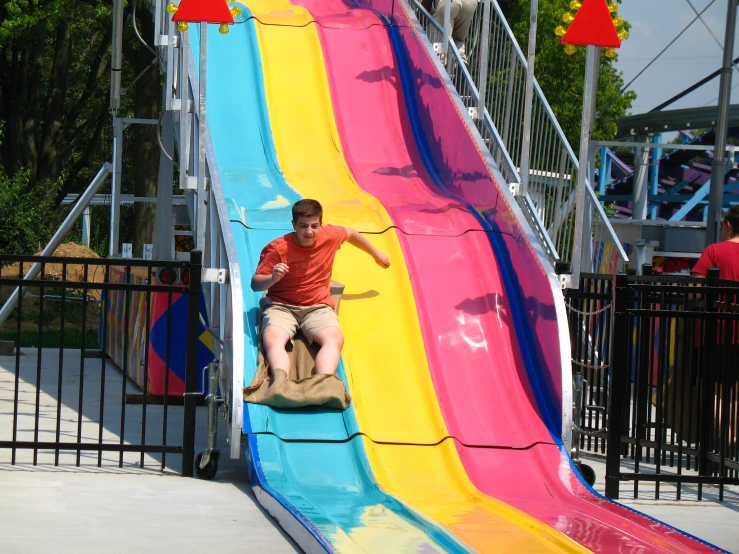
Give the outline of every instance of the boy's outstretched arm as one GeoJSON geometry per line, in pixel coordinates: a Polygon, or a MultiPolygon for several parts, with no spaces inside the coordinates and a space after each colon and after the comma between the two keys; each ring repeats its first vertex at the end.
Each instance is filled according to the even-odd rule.
{"type": "Polygon", "coordinates": [[[346,227],[347,237],[347,242],[356,247],[371,255],[378,265],[386,269],[390,267],[390,261],[388,256],[374,247],[362,234],[351,228],[346,227]]]}

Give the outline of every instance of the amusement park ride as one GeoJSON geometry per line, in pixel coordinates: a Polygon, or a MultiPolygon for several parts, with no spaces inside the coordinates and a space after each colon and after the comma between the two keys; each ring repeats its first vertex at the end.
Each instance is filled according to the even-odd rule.
{"type": "MultiPolygon", "coordinates": [[[[581,273],[619,271],[649,255],[674,257],[676,234],[701,228],[706,195],[708,221],[713,223],[716,205],[734,201],[736,177],[733,157],[724,188],[717,186],[716,167],[724,171],[725,138],[735,115],[726,104],[712,126],[694,114],[663,113],[624,119],[620,128],[636,142],[591,142],[600,52],[611,58],[628,34],[615,1],[573,0],[556,32],[568,53],[587,47],[580,156],[574,154],[534,77],[536,0],[532,1],[532,37],[525,57],[495,0],[481,0],[469,34],[466,63],[449,37],[449,25],[439,25],[417,0],[189,0],[152,2],[157,56],[164,72],[163,113],[159,121],[120,118],[123,0],[115,0],[110,103],[114,122],[113,158],[77,202],[65,224],[46,249],[51,253],[90,204],[108,175],[112,176],[110,257],[121,256],[119,236],[124,130],[130,125],[157,125],[161,150],[153,258],[188,257],[174,247],[177,233],[187,232],[203,257],[202,352],[210,397],[208,449],[197,458],[198,475],[214,478],[219,455],[215,439],[217,416],[226,418],[231,458],[243,457],[257,500],[305,551],[606,551],[711,551],[712,546],[598,495],[577,457],[578,408],[572,370],[569,331],[562,287],[578,287],[581,273]],[[291,230],[290,205],[302,198],[319,198],[327,221],[356,228],[393,259],[391,271],[371,271],[344,248],[337,256],[333,277],[347,285],[341,306],[341,323],[347,339],[338,373],[353,401],[345,411],[309,407],[291,410],[244,402],[243,391],[256,375],[259,348],[258,317],[260,296],[246,286],[265,244],[291,230]],[[669,130],[682,131],[680,144],[660,144],[658,135],[669,130]],[[678,126],[716,127],[693,135],[678,126]],[[696,221],[674,227],[659,218],[696,221]]],[[[14,306],[12,297],[0,312],[0,324],[14,306]]],[[[692,237],[691,252],[706,244],[692,237]]]]}

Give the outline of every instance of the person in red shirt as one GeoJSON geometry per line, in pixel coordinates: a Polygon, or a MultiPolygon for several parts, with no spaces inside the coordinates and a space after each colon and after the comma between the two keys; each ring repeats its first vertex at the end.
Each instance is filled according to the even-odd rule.
{"type": "Polygon", "coordinates": [[[391,266],[388,256],[374,247],[366,238],[354,229],[322,223],[322,207],[317,200],[303,199],[292,206],[292,223],[294,232],[275,239],[262,250],[259,263],[250,284],[253,291],[268,291],[260,303],[263,309],[262,338],[268,364],[273,369],[284,369],[289,376],[290,363],[286,347],[300,329],[308,341],[319,343],[320,349],[315,360],[316,374],[335,374],[344,342],[330,289],[330,281],[335,255],[345,241],[371,255],[377,264],[386,269],[391,266]]]}
{"type": "MultiPolygon", "coordinates": [[[[723,322],[718,327],[718,336],[712,344],[706,344],[705,348],[718,348],[721,357],[729,356],[719,361],[718,377],[715,392],[715,404],[712,408],[714,414],[719,414],[714,424],[718,429],[722,429],[721,420],[725,403],[728,407],[728,414],[737,414],[737,400],[739,393],[738,367],[739,357],[739,327],[736,322],[730,322],[728,331],[723,322]],[[729,344],[725,344],[725,334],[730,333],[729,344]]],[[[739,204],[728,209],[721,223],[722,242],[709,245],[704,251],[691,272],[691,276],[705,278],[709,269],[716,266],[719,270],[719,279],[739,281],[739,204]]],[[[729,448],[733,449],[736,444],[735,438],[739,429],[735,415],[730,420],[727,437],[729,448]]],[[[695,343],[699,347],[704,340],[708,342],[708,338],[702,338],[699,322],[696,320],[695,343]]],[[[722,301],[731,305],[737,303],[737,296],[723,296],[722,301]]]]}
{"type": "Polygon", "coordinates": [[[722,236],[723,241],[708,246],[704,251],[691,272],[693,277],[706,277],[708,269],[715,267],[719,268],[719,278],[739,281],[739,205],[731,208],[727,211],[721,224],[722,236]]]}

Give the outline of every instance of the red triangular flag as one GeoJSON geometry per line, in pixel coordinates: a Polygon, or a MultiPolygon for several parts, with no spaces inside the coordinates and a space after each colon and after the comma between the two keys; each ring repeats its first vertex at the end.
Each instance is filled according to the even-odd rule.
{"type": "Polygon", "coordinates": [[[582,0],[582,6],[576,14],[566,33],[561,40],[562,44],[589,45],[601,47],[620,47],[621,43],[607,5],[607,0],[582,0]]]}
{"type": "Polygon", "coordinates": [[[173,21],[178,22],[182,21],[186,22],[197,23],[203,22],[217,24],[224,23],[233,24],[234,20],[229,8],[225,0],[181,0],[177,11],[173,17],[173,21]]]}

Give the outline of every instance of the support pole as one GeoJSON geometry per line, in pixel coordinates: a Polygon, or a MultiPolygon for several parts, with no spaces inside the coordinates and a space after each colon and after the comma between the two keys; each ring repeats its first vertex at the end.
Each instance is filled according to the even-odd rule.
{"type": "Polygon", "coordinates": [[[732,63],[736,23],[736,12],[738,0],[728,0],[723,62],[720,78],[718,108],[714,154],[711,175],[711,182],[706,223],[706,246],[717,242],[720,238],[718,226],[722,214],[724,186],[727,160],[726,149],[728,126],[728,112],[731,93],[732,63]]]}
{"type": "Polygon", "coordinates": [[[196,222],[196,249],[202,252],[205,247],[206,211],[206,184],[205,180],[206,154],[205,146],[206,122],[206,91],[207,69],[207,39],[208,23],[200,23],[200,57],[199,80],[198,137],[197,197],[196,222]]]}
{"type": "Polygon", "coordinates": [[[528,47],[526,80],[524,112],[524,124],[520,168],[521,188],[520,192],[524,197],[528,191],[530,167],[531,123],[532,117],[534,82],[534,73],[536,42],[536,36],[538,16],[538,0],[531,0],[529,36],[528,47]]]}
{"type": "MultiPolygon", "coordinates": [[[[632,193],[632,219],[637,220],[642,220],[647,219],[648,197],[649,188],[648,184],[649,170],[649,159],[650,153],[648,148],[640,147],[635,147],[635,154],[634,171],[632,193]]],[[[648,137],[643,135],[639,135],[635,138],[637,143],[644,143],[649,141],[648,137]]]]}
{"type": "Polygon", "coordinates": [[[608,146],[602,146],[600,150],[601,158],[601,167],[599,173],[599,179],[598,183],[599,189],[599,195],[603,196],[606,192],[606,186],[610,179],[611,160],[608,154],[608,146]]]}
{"type": "MultiPolygon", "coordinates": [[[[593,237],[590,231],[593,227],[594,211],[595,206],[590,196],[585,188],[586,198],[583,207],[582,214],[577,216],[582,222],[583,233],[582,238],[580,254],[580,272],[597,272],[593,265],[593,237]]],[[[587,171],[588,182],[593,184],[595,176],[594,174],[596,147],[590,147],[588,154],[587,163],[582,171],[587,171]]],[[[591,132],[592,130],[592,119],[591,121],[591,132]]],[[[595,58],[599,58],[598,54],[595,58]]],[[[585,187],[589,186],[586,183],[585,187]]]]}
{"type": "Polygon", "coordinates": [[[113,21],[111,59],[111,84],[110,109],[114,114],[120,107],[122,50],[122,38],[123,20],[124,0],[113,0],[113,21]]]}
{"type": "Polygon", "coordinates": [[[191,278],[188,290],[188,299],[186,347],[186,362],[183,429],[182,476],[187,477],[193,477],[195,453],[196,397],[201,396],[197,391],[198,374],[199,322],[201,292],[202,252],[194,249],[190,254],[190,272],[191,278]]]}
{"type": "Polygon", "coordinates": [[[121,196],[122,162],[123,126],[122,120],[114,115],[113,120],[113,164],[111,188],[111,206],[109,244],[109,257],[116,257],[119,253],[119,239],[121,196]]]}
{"type": "Polygon", "coordinates": [[[478,100],[478,118],[484,121],[485,106],[487,89],[488,73],[489,51],[490,21],[490,0],[484,0],[482,27],[482,34],[480,60],[478,89],[479,93],[478,100]]]}
{"type": "Polygon", "coordinates": [[[111,187],[111,205],[109,243],[109,257],[118,256],[120,206],[120,195],[122,155],[122,142],[123,126],[116,113],[120,107],[121,87],[122,43],[124,16],[124,0],[113,0],[113,22],[111,56],[111,74],[110,107],[113,119],[113,150],[112,157],[113,171],[111,187]]]}
{"type": "MultiPolygon", "coordinates": [[[[510,136],[513,98],[514,85],[516,81],[517,73],[517,61],[518,63],[517,53],[515,48],[511,48],[510,61],[508,73],[508,82],[506,90],[504,111],[502,132],[501,137],[504,144],[508,145],[512,137],[510,136]]],[[[496,163],[500,166],[502,158],[500,149],[496,158],[496,163]]]]}
{"type": "MultiPolygon", "coordinates": [[[[173,163],[162,151],[160,154],[155,225],[153,247],[154,245],[154,258],[158,260],[166,260],[171,258],[173,238],[173,228],[172,221],[173,209],[172,205],[173,195],[173,163]]],[[[162,144],[168,152],[174,152],[174,125],[171,111],[167,111],[162,118],[162,144]]]]}
{"type": "Polygon", "coordinates": [[[180,64],[178,86],[180,104],[179,119],[179,185],[180,189],[186,189],[189,164],[190,147],[189,143],[190,139],[191,114],[190,81],[188,77],[189,45],[189,32],[180,33],[180,49],[179,62],[180,64]]]}
{"type": "Polygon", "coordinates": [[[89,248],[91,240],[91,207],[89,206],[82,212],[82,228],[81,237],[83,245],[89,248]]]}
{"type": "MultiPolygon", "coordinates": [[[[653,148],[651,153],[650,178],[649,195],[656,196],[659,192],[659,161],[662,155],[662,148],[653,148]]],[[[656,220],[658,209],[657,201],[651,206],[649,208],[649,220],[656,220]]],[[[662,135],[658,133],[653,136],[653,143],[658,144],[662,143],[662,135]]]]}
{"type": "Polygon", "coordinates": [[[608,424],[607,439],[606,478],[605,492],[608,499],[619,500],[620,470],[620,461],[622,449],[621,439],[623,434],[624,405],[628,406],[629,400],[625,393],[628,385],[627,381],[630,369],[628,316],[627,312],[628,280],[626,274],[616,274],[615,279],[615,289],[613,317],[613,358],[610,371],[609,382],[610,386],[607,419],[608,424]]]}
{"type": "Polygon", "coordinates": [[[577,174],[576,212],[571,265],[572,278],[571,287],[578,288],[581,270],[582,244],[585,231],[583,218],[588,200],[585,187],[587,186],[589,145],[595,106],[594,97],[597,92],[597,66],[599,62],[598,49],[594,46],[587,46],[583,103],[583,109],[579,153],[579,168],[577,174]]]}

